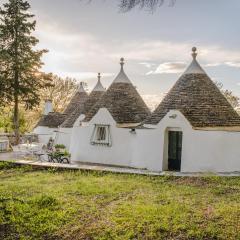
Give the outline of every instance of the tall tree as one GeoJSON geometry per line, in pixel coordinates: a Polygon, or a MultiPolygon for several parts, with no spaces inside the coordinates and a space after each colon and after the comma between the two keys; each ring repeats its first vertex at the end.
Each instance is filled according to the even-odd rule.
{"type": "Polygon", "coordinates": [[[26,109],[30,109],[39,104],[40,100],[39,90],[50,85],[50,77],[40,71],[43,64],[41,60],[42,55],[48,51],[44,50],[35,50],[39,40],[31,34],[35,30],[36,22],[33,18],[35,16],[29,13],[30,5],[27,1],[21,0],[10,0],[0,8],[0,77],[1,82],[0,87],[2,101],[0,103],[13,103],[13,123],[16,140],[16,144],[18,144],[20,139],[19,130],[19,105],[23,103],[26,109]]]}

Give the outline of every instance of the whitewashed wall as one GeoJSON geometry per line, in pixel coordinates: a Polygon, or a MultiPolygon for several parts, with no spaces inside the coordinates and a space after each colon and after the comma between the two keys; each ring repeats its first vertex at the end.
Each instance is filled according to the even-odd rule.
{"type": "Polygon", "coordinates": [[[55,142],[55,144],[62,144],[66,146],[66,150],[67,149],[69,150],[71,142],[72,128],[59,128],[56,133],[55,142]]]}
{"type": "Polygon", "coordinates": [[[191,125],[179,111],[170,111],[161,121],[157,126],[149,126],[155,129],[137,129],[135,134],[130,133],[130,129],[117,128],[114,120],[107,109],[100,109],[93,119],[85,126],[79,127],[75,127],[72,133],[70,151],[72,155],[72,161],[76,161],[126,166],[140,168],[144,168],[155,171],[162,171],[167,169],[167,149],[168,145],[167,138],[167,134],[168,130],[179,130],[183,132],[182,162],[181,167],[181,172],[227,172],[240,171],[240,132],[208,131],[193,130],[191,125]],[[94,128],[94,124],[110,124],[112,143],[112,147],[93,145],[90,144],[92,133],[94,128]],[[176,118],[169,117],[176,114],[176,118]]]}
{"type": "Polygon", "coordinates": [[[72,161],[76,161],[96,163],[116,165],[125,166],[130,166],[131,164],[132,155],[131,138],[136,137],[131,135],[128,129],[123,129],[117,128],[114,120],[110,114],[105,108],[99,110],[99,111],[91,121],[89,122],[88,126],[74,127],[72,134],[70,151],[72,156],[71,159],[72,161]],[[109,124],[111,133],[112,143],[112,147],[96,145],[90,145],[91,138],[94,128],[94,124],[109,124]]]}
{"type": "Polygon", "coordinates": [[[54,139],[56,134],[57,128],[51,128],[39,126],[37,127],[33,130],[33,134],[34,133],[38,135],[39,142],[44,144],[46,145],[51,137],[54,139]]]}
{"type": "MultiPolygon", "coordinates": [[[[157,136],[153,133],[153,139],[150,135],[148,141],[154,145],[153,147],[153,152],[159,157],[161,164],[160,170],[165,170],[167,165],[167,148],[168,144],[167,139],[167,134],[168,130],[180,130],[183,132],[182,155],[181,172],[229,172],[240,171],[240,132],[214,131],[210,131],[194,130],[185,117],[178,111],[170,111],[159,123],[154,131],[157,132],[157,136]],[[169,117],[175,115],[177,115],[175,119],[169,117]],[[158,144],[154,143],[157,139],[158,144]]],[[[153,170],[159,169],[159,164],[156,157],[150,157],[152,164],[148,167],[153,170]]]]}

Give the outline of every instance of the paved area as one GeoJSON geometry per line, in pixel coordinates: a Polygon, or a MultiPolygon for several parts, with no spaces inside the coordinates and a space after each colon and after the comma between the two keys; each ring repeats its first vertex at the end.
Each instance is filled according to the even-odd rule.
{"type": "MultiPolygon", "coordinates": [[[[88,164],[84,163],[66,164],[54,163],[35,161],[27,160],[23,160],[17,159],[19,160],[14,160],[14,163],[24,165],[29,165],[37,167],[43,167],[50,168],[48,167],[59,168],[67,169],[80,170],[91,170],[96,171],[111,172],[116,173],[137,174],[143,175],[162,176],[167,175],[180,176],[184,176],[195,177],[211,175],[224,176],[228,177],[233,176],[240,176],[240,172],[224,173],[194,173],[172,172],[156,172],[143,169],[138,169],[123,167],[116,167],[112,166],[88,164]]],[[[12,159],[3,159],[3,155],[0,154],[0,161],[12,161],[12,159]]]]}
{"type": "Polygon", "coordinates": [[[21,154],[14,152],[7,152],[5,153],[0,153],[0,160],[10,160],[19,159],[23,159],[23,156],[21,154]]]}

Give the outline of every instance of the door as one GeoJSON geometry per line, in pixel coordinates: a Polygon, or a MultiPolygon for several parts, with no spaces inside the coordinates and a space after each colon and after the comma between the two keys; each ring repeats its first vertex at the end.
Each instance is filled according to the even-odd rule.
{"type": "Polygon", "coordinates": [[[182,147],[182,132],[178,131],[169,131],[168,134],[168,170],[175,171],[180,171],[181,167],[181,163],[182,147]]]}

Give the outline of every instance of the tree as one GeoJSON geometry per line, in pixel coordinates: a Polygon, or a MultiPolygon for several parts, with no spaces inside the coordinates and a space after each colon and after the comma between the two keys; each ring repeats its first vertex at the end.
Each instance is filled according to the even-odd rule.
{"type": "Polygon", "coordinates": [[[62,78],[56,75],[52,75],[52,86],[48,87],[43,91],[41,91],[41,94],[42,104],[43,106],[46,99],[51,99],[53,104],[54,111],[59,112],[63,112],[67,105],[70,101],[73,95],[76,91],[78,87],[77,81],[74,79],[68,77],[64,78],[62,78]]]}
{"type": "MultiPolygon", "coordinates": [[[[69,77],[63,78],[59,77],[56,75],[52,75],[52,85],[44,89],[39,91],[40,97],[40,104],[32,109],[27,109],[27,111],[21,103],[19,107],[20,117],[19,123],[20,133],[30,132],[34,128],[36,124],[39,120],[43,113],[45,101],[47,99],[51,99],[53,104],[53,110],[56,112],[62,112],[67,106],[78,87],[77,81],[69,77]]],[[[10,133],[13,131],[13,126],[12,122],[13,116],[13,112],[10,106],[0,108],[1,115],[0,116],[0,132],[2,131],[10,133]]]]}
{"type": "Polygon", "coordinates": [[[28,122],[28,130],[31,131],[32,129],[36,124],[43,113],[45,102],[48,98],[52,101],[53,105],[53,111],[56,112],[63,112],[63,111],[67,106],[71,99],[73,95],[76,91],[78,87],[77,81],[68,77],[66,78],[62,78],[56,75],[52,75],[52,85],[40,91],[40,96],[41,100],[39,106],[38,106],[31,111],[26,111],[26,114],[30,120],[28,122]]]}
{"type": "Polygon", "coordinates": [[[215,82],[216,86],[218,87],[221,92],[229,102],[232,106],[234,108],[240,107],[239,106],[239,100],[240,100],[238,96],[233,95],[232,91],[228,90],[223,88],[223,84],[219,82],[215,82]]]}
{"type": "MultiPolygon", "coordinates": [[[[139,7],[141,9],[145,8],[151,11],[153,11],[158,7],[162,6],[166,0],[120,0],[120,9],[124,12],[130,11],[131,10],[136,7],[139,7]]],[[[170,6],[172,6],[174,5],[176,0],[168,0],[170,6]]]]}
{"type": "Polygon", "coordinates": [[[32,35],[32,33],[35,29],[36,21],[32,20],[34,16],[29,13],[30,6],[28,2],[23,0],[9,0],[9,2],[4,4],[0,9],[0,78],[1,82],[0,87],[2,104],[6,104],[13,103],[13,122],[16,141],[17,145],[20,139],[19,130],[19,105],[23,103],[26,109],[30,109],[39,104],[40,100],[39,90],[50,85],[50,79],[49,75],[42,73],[40,70],[43,64],[41,60],[42,55],[48,51],[44,50],[36,50],[36,46],[39,42],[37,38],[32,35]]]}
{"type": "MultiPolygon", "coordinates": [[[[127,12],[131,10],[136,7],[138,7],[141,9],[146,9],[151,11],[152,12],[158,7],[162,6],[165,2],[168,2],[169,4],[169,6],[173,6],[175,4],[176,0],[118,0],[119,2],[119,6],[121,11],[123,12],[127,12]]],[[[93,0],[88,0],[86,1],[90,2],[93,0]]]]}
{"type": "MultiPolygon", "coordinates": [[[[13,131],[14,126],[13,125],[13,112],[11,108],[7,107],[4,107],[0,109],[1,113],[0,118],[0,132],[8,133],[12,133],[13,131]]],[[[26,115],[24,109],[20,109],[19,114],[19,129],[20,133],[25,133],[27,130],[28,124],[28,120],[26,117],[26,115]]]]}

